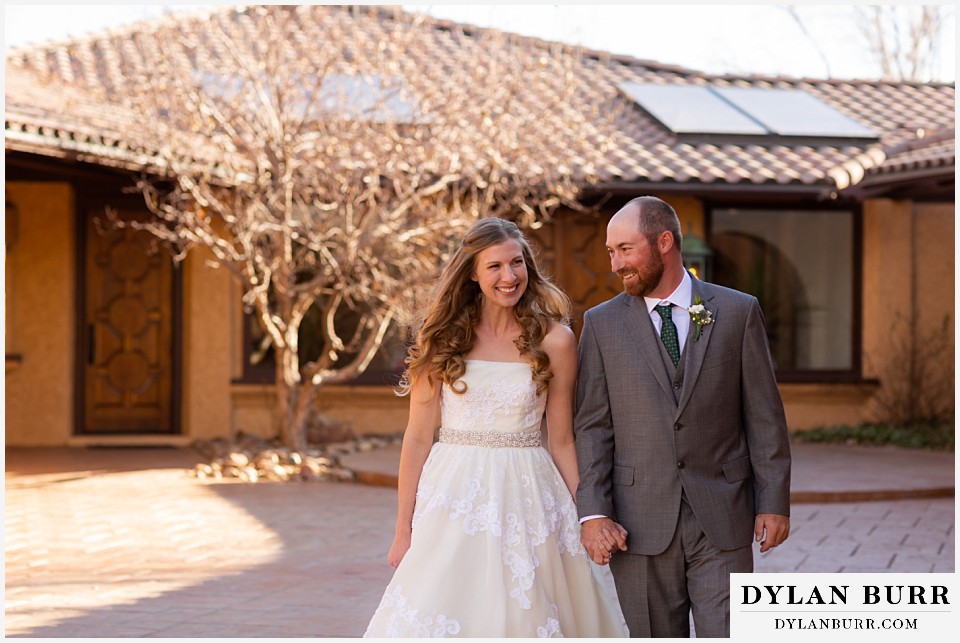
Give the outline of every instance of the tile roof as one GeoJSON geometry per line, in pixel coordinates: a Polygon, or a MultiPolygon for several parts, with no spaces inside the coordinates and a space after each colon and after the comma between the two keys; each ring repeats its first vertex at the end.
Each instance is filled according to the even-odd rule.
{"type": "Polygon", "coordinates": [[[5,74],[6,103],[5,108],[5,149],[58,156],[69,156],[78,160],[135,170],[156,165],[157,146],[138,136],[138,116],[118,105],[107,106],[80,89],[55,79],[39,79],[29,71],[8,65],[5,74]]]}
{"type": "MultiPolygon", "coordinates": [[[[580,133],[581,148],[557,151],[552,163],[571,165],[598,178],[603,185],[648,184],[703,189],[713,185],[751,187],[761,186],[828,191],[852,186],[869,174],[880,175],[924,162],[952,170],[954,163],[952,138],[937,146],[916,136],[919,131],[954,131],[954,84],[717,75],[595,51],[581,52],[535,39],[512,36],[513,41],[533,45],[530,55],[566,56],[583,55],[584,64],[575,81],[583,101],[606,103],[618,95],[617,84],[624,81],[729,87],[801,89],[880,134],[879,142],[871,144],[792,144],[785,140],[687,142],[677,137],[641,110],[629,105],[612,132],[599,124],[580,133]],[[604,151],[594,142],[611,136],[614,145],[604,151]]],[[[125,110],[112,98],[134,83],[144,64],[140,49],[156,47],[155,38],[169,37],[169,28],[188,35],[201,35],[206,22],[222,18],[231,24],[237,36],[254,39],[264,24],[253,7],[222,7],[208,12],[174,15],[84,37],[9,50],[6,56],[6,105],[5,124],[7,148],[54,154],[69,152],[83,158],[134,168],[143,166],[163,148],[157,141],[141,140],[137,134],[137,115],[125,110]]],[[[346,65],[376,46],[385,29],[419,29],[419,46],[406,54],[401,66],[440,78],[453,66],[469,64],[477,53],[471,42],[482,29],[385,9],[314,5],[290,7],[272,5],[258,10],[295,12],[296,31],[288,36],[305,54],[320,41],[341,38],[346,65]]],[[[540,78],[538,87],[555,92],[556,79],[540,78]]],[[[209,47],[199,47],[197,56],[217,57],[209,47]]]]}
{"type": "Polygon", "coordinates": [[[954,194],[955,174],[955,128],[951,126],[932,131],[918,130],[913,138],[885,149],[883,162],[863,170],[863,179],[842,191],[844,195],[853,198],[866,198],[884,196],[890,198],[908,198],[916,200],[942,200],[945,196],[954,194]]]}
{"type": "Polygon", "coordinates": [[[953,167],[955,163],[955,127],[945,127],[939,130],[931,132],[920,130],[915,138],[907,140],[886,150],[886,158],[881,166],[869,169],[868,175],[879,175],[903,173],[914,171],[953,167]]]}

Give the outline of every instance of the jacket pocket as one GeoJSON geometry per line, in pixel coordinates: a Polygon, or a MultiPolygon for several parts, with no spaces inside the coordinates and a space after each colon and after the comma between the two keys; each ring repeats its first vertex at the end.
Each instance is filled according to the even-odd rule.
{"type": "Polygon", "coordinates": [[[712,369],[726,366],[732,362],[735,361],[740,351],[732,350],[716,356],[711,355],[706,357],[701,368],[701,372],[712,369]]]}
{"type": "Polygon", "coordinates": [[[614,465],[612,478],[614,484],[629,486],[633,485],[634,481],[634,467],[630,467],[617,465],[614,465]]]}
{"type": "Polygon", "coordinates": [[[725,478],[728,483],[734,483],[749,478],[752,474],[752,468],[749,455],[735,460],[730,461],[721,465],[725,478]]]}

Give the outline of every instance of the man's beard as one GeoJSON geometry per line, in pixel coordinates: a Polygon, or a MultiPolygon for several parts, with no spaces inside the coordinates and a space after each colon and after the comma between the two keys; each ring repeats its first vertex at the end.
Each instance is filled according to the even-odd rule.
{"type": "MultiPolygon", "coordinates": [[[[624,289],[627,294],[636,297],[642,297],[647,295],[657,287],[663,275],[664,269],[664,264],[662,256],[657,252],[651,252],[648,261],[640,268],[635,270],[637,274],[637,278],[634,282],[628,283],[624,282],[624,289]]],[[[623,278],[623,274],[628,271],[621,270],[618,274],[623,278]]]]}

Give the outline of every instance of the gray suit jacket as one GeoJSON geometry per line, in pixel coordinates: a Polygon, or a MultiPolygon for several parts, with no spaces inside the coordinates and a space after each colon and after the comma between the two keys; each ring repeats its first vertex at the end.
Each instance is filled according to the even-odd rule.
{"type": "Polygon", "coordinates": [[[580,517],[603,513],[627,528],[629,552],[650,555],[660,554],[670,543],[678,518],[682,490],[710,542],[724,551],[751,545],[756,513],[789,514],[790,453],[784,413],[757,299],[747,294],[693,279],[693,296],[702,298],[713,317],[697,341],[693,322],[682,355],[684,374],[678,396],[661,356],[660,340],[642,299],[622,294],[586,312],[579,346],[580,364],[576,396],[575,433],[580,476],[577,499],[580,517]]]}

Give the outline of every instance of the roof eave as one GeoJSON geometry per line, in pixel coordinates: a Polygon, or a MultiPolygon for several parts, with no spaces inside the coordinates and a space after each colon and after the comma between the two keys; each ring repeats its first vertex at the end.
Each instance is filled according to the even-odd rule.
{"type": "Polygon", "coordinates": [[[820,198],[828,197],[837,190],[834,185],[820,184],[783,184],[743,182],[739,183],[706,183],[691,181],[682,183],[672,182],[638,181],[629,182],[613,181],[597,182],[583,189],[585,193],[597,192],[621,195],[655,191],[663,193],[708,195],[729,195],[746,193],[782,196],[786,195],[809,196],[820,198]]]}
{"type": "Polygon", "coordinates": [[[59,140],[53,142],[48,138],[29,133],[6,130],[5,135],[5,150],[28,153],[54,158],[95,164],[137,172],[141,171],[156,172],[165,164],[159,157],[122,149],[79,141],[59,140]]]}
{"type": "Polygon", "coordinates": [[[872,198],[877,198],[897,191],[912,184],[926,184],[944,182],[951,184],[955,183],[955,164],[913,169],[915,170],[870,174],[861,181],[839,192],[845,197],[861,199],[872,198]]]}

